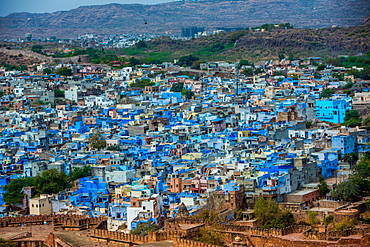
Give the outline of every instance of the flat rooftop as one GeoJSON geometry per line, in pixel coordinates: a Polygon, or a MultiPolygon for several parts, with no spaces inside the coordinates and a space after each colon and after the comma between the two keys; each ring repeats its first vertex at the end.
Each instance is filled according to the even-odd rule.
{"type": "Polygon", "coordinates": [[[315,189],[305,189],[303,190],[295,191],[287,195],[303,195],[314,192],[314,191],[318,191],[315,189]]]}

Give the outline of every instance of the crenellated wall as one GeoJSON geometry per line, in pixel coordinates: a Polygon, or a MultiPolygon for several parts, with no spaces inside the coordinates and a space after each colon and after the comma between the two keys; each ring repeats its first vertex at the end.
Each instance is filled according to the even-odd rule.
{"type": "Polygon", "coordinates": [[[298,240],[292,239],[286,239],[278,237],[273,236],[267,237],[254,237],[250,237],[250,238],[254,246],[274,247],[278,246],[291,247],[298,247],[296,246],[303,247],[337,247],[360,246],[370,246],[370,240],[368,235],[362,238],[344,238],[337,241],[315,240],[317,241],[308,240],[296,239],[298,240]]]}
{"type": "Polygon", "coordinates": [[[28,216],[8,217],[0,218],[0,228],[7,227],[12,227],[34,225],[53,224],[54,229],[61,228],[65,230],[81,230],[94,227],[94,226],[103,221],[107,219],[103,217],[90,218],[86,216],[76,215],[41,215],[39,216],[28,216]]]}
{"type": "Polygon", "coordinates": [[[242,232],[246,234],[252,235],[265,236],[281,236],[293,233],[301,233],[310,229],[310,226],[302,225],[300,225],[292,226],[280,229],[274,228],[276,229],[267,229],[253,228],[249,226],[232,225],[230,224],[226,225],[220,224],[212,224],[212,227],[214,227],[220,231],[233,232],[242,232]]]}
{"type": "Polygon", "coordinates": [[[32,240],[34,241],[29,240],[23,241],[25,240],[20,240],[18,241],[14,241],[17,246],[18,247],[40,247],[45,246],[45,242],[40,240],[32,240]]]}
{"type": "Polygon", "coordinates": [[[195,241],[183,239],[175,239],[174,242],[174,247],[220,247],[216,245],[207,244],[195,241]]]}
{"type": "Polygon", "coordinates": [[[102,217],[88,218],[84,218],[64,217],[55,217],[57,218],[53,218],[53,220],[54,230],[58,228],[60,228],[64,230],[73,230],[77,231],[86,229],[91,228],[104,221],[106,221],[106,218],[102,217]]]}
{"type": "Polygon", "coordinates": [[[321,232],[315,231],[311,229],[304,232],[303,235],[305,239],[320,240],[324,240],[335,241],[341,239],[342,237],[346,237],[352,235],[359,235],[363,236],[367,234],[370,234],[370,227],[364,227],[360,228],[354,228],[341,231],[335,231],[321,232]]]}
{"type": "Polygon", "coordinates": [[[123,233],[124,232],[113,232],[105,230],[97,229],[93,229],[91,232],[90,237],[95,241],[103,242],[127,244],[133,243],[134,244],[141,244],[151,242],[156,242],[166,240],[173,240],[185,237],[183,232],[175,231],[153,232],[149,232],[148,236],[141,236],[123,233]]]}
{"type": "Polygon", "coordinates": [[[122,232],[111,232],[106,230],[94,229],[91,232],[90,236],[92,240],[102,242],[113,242],[132,243],[141,244],[149,242],[149,237],[147,236],[141,236],[129,234],[126,234],[122,232]]]}

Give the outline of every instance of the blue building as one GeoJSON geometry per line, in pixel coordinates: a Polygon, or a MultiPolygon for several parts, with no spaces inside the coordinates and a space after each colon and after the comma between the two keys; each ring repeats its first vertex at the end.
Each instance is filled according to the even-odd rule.
{"type": "Polygon", "coordinates": [[[357,150],[356,146],[357,140],[356,136],[352,136],[350,135],[348,136],[341,135],[337,136],[333,136],[332,139],[332,149],[340,150],[341,151],[341,155],[349,154],[354,152],[357,150]]]}
{"type": "Polygon", "coordinates": [[[348,101],[344,100],[345,99],[337,100],[329,99],[327,100],[320,100],[316,102],[316,118],[320,120],[337,124],[343,123],[344,121],[346,111],[351,110],[352,108],[348,101]]]}

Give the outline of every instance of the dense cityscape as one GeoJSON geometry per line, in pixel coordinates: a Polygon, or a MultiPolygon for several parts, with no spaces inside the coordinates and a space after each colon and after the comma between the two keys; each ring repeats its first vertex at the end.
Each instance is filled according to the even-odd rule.
{"type": "MultiPolygon", "coordinates": [[[[0,42],[0,246],[28,247],[55,246],[173,246],[177,247],[256,246],[370,246],[370,70],[370,51],[362,50],[355,54],[306,57],[287,51],[271,59],[209,60],[184,53],[171,61],[153,53],[151,60],[139,57],[162,36],[153,34],[128,34],[103,36],[96,34],[82,34],[74,39],[36,38],[28,32],[23,38],[5,39],[0,42]]],[[[199,37],[213,38],[230,30],[205,31],[200,27],[183,28],[180,36],[167,36],[166,40],[195,40],[199,37]]],[[[209,49],[215,53],[237,45],[241,32],[233,30],[231,37],[236,37],[230,44],[216,43],[209,49]]],[[[285,30],[293,27],[287,24],[267,24],[244,32],[266,32],[270,29],[285,30]]]]}

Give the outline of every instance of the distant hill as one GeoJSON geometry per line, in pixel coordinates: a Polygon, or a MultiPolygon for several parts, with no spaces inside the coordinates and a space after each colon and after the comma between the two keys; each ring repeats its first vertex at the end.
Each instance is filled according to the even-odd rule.
{"type": "Polygon", "coordinates": [[[363,24],[358,26],[345,28],[341,27],[316,29],[287,29],[277,28],[263,32],[257,32],[246,30],[242,30],[235,32],[226,32],[215,35],[193,39],[187,41],[177,40],[173,40],[167,37],[162,37],[149,41],[146,48],[136,48],[136,47],[124,49],[120,55],[128,57],[132,55],[146,62],[153,60],[169,61],[177,59],[181,56],[193,55],[203,61],[214,61],[218,60],[233,61],[244,59],[255,61],[263,59],[275,59],[282,55],[291,59],[313,57],[311,56],[327,58],[334,57],[341,55],[353,55],[370,53],[370,19],[363,24]]]}
{"type": "Polygon", "coordinates": [[[369,0],[272,0],[219,1],[215,0],[189,1],[173,2],[152,5],[130,4],[113,4],[94,6],[85,6],[70,10],[44,14],[14,13],[0,19],[0,38],[23,37],[25,33],[32,33],[34,37],[45,37],[56,36],[60,38],[74,38],[78,35],[87,33],[106,34],[139,33],[179,34],[182,27],[200,26],[207,30],[216,29],[221,27],[228,28],[242,28],[258,26],[267,23],[291,23],[294,27],[305,28],[319,28],[336,26],[345,27],[360,25],[370,13],[370,5],[369,0]]]}

